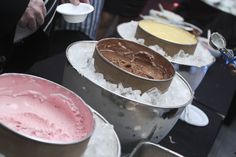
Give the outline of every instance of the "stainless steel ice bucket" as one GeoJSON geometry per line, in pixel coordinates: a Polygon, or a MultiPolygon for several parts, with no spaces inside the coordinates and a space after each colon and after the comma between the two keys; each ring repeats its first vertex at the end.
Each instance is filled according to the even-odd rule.
{"type": "MultiPolygon", "coordinates": [[[[186,105],[187,105],[192,101],[192,97],[184,104],[180,104],[179,106],[172,108],[159,107],[145,104],[133,101],[126,98],[118,95],[92,82],[88,79],[76,71],[72,65],[68,61],[65,66],[63,80],[63,85],[70,89],[82,97],[85,102],[89,104],[96,110],[104,116],[110,123],[114,125],[114,128],[121,142],[122,148],[122,152],[130,152],[137,144],[139,142],[144,139],[148,139],[157,142],[164,138],[173,127],[179,118],[186,105]]],[[[188,87],[192,96],[193,94],[191,88],[185,80],[178,74],[175,74],[183,80],[188,87]]]]}

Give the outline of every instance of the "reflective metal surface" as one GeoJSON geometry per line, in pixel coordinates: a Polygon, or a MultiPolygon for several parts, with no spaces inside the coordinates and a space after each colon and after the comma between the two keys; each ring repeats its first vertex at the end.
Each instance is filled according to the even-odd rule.
{"type": "Polygon", "coordinates": [[[198,67],[194,66],[190,66],[178,64],[173,64],[176,71],[182,76],[183,76],[190,85],[193,91],[197,90],[195,89],[197,88],[204,77],[207,71],[209,66],[198,67]]]}
{"type": "Polygon", "coordinates": [[[129,157],[183,157],[183,156],[177,153],[166,148],[154,143],[150,142],[142,142],[140,143],[136,146],[132,152],[129,157]]]}
{"type": "Polygon", "coordinates": [[[226,45],[226,41],[224,37],[220,34],[216,32],[211,34],[209,42],[212,47],[218,50],[223,49],[225,49],[226,45]]]}
{"type": "Polygon", "coordinates": [[[227,49],[226,46],[226,41],[224,37],[220,34],[217,32],[213,33],[212,33],[210,37],[209,44],[215,49],[219,51],[222,55],[226,62],[226,64],[234,64],[232,65],[236,66],[236,56],[234,56],[234,54],[233,50],[227,49]]]}
{"type": "MultiPolygon", "coordinates": [[[[65,66],[63,81],[63,85],[67,87],[79,95],[89,104],[96,110],[104,116],[110,123],[114,125],[114,128],[121,142],[122,148],[122,152],[130,152],[141,140],[146,139],[152,140],[158,142],[165,137],[175,124],[179,118],[186,105],[192,101],[192,96],[186,104],[182,104],[178,107],[174,108],[162,108],[155,106],[148,105],[132,101],[126,98],[113,93],[112,91],[109,91],[98,85],[92,82],[85,77],[80,74],[68,63],[65,66]]],[[[188,84],[182,77],[177,74],[186,84],[191,92],[192,92],[191,88],[188,84]]]]}

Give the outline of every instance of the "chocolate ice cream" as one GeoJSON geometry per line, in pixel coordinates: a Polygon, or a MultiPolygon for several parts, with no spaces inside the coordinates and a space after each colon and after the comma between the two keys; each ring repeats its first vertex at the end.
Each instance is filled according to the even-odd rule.
{"type": "Polygon", "coordinates": [[[167,68],[165,66],[164,68],[164,63],[156,53],[151,51],[151,52],[140,46],[137,46],[131,43],[123,41],[124,40],[109,40],[109,41],[101,43],[97,47],[101,54],[107,59],[114,64],[118,66],[122,69],[132,73],[136,75],[150,79],[155,79],[159,80],[166,79],[172,77],[173,73],[168,72],[167,68]]]}

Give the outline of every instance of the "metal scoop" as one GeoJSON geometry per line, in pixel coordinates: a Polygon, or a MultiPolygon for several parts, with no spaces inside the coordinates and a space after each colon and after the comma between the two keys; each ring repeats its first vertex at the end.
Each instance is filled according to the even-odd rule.
{"type": "Polygon", "coordinates": [[[226,48],[226,41],[224,37],[220,34],[217,32],[213,33],[212,33],[209,40],[209,43],[212,47],[213,48],[219,51],[222,55],[226,62],[226,64],[233,64],[236,68],[236,57],[234,55],[233,51],[229,49],[226,48]]]}

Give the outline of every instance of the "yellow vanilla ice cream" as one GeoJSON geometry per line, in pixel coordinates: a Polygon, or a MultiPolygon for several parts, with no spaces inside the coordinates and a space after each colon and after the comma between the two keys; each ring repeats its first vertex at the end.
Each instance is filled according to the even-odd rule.
{"type": "Polygon", "coordinates": [[[141,20],[139,23],[139,27],[143,29],[145,31],[157,37],[170,42],[181,44],[185,44],[190,45],[198,43],[196,37],[192,34],[180,28],[176,27],[172,25],[164,24],[156,22],[152,20],[141,20]]]}

